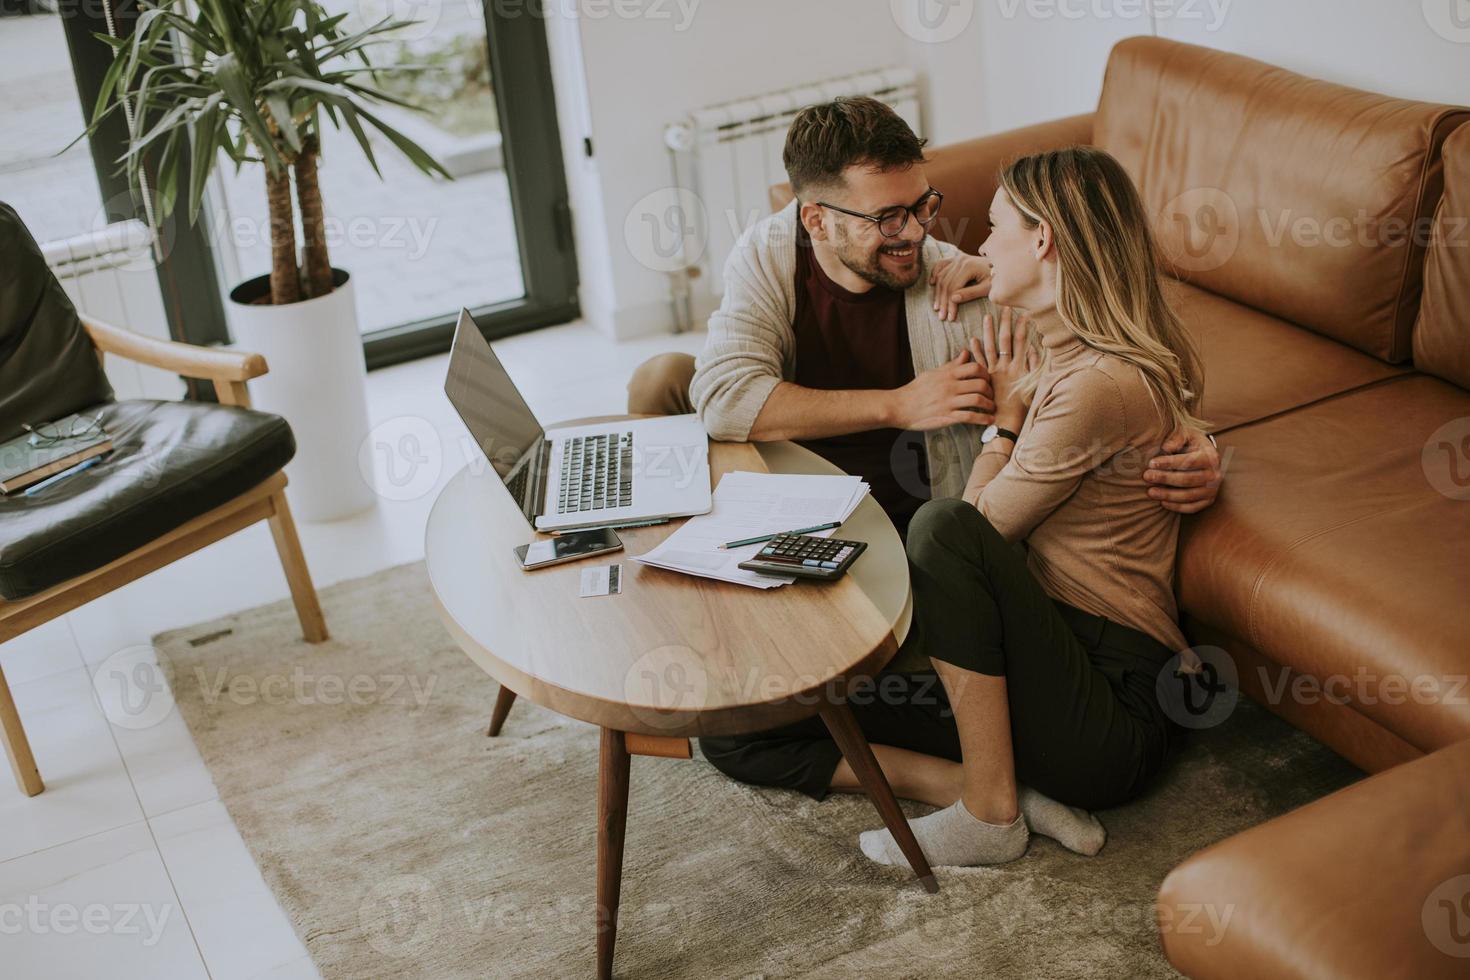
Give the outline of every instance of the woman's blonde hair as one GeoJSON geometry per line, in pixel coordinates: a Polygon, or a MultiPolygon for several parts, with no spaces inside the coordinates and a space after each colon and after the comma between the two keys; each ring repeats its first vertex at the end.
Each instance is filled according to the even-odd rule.
{"type": "MultiPolygon", "coordinates": [[[[1196,415],[1203,389],[1202,369],[1197,351],[1162,295],[1157,251],[1148,217],[1136,187],[1122,166],[1109,153],[1090,147],[1078,146],[1021,157],[1003,170],[999,183],[1031,229],[1044,221],[1051,227],[1056,251],[1056,307],[1062,321],[1085,345],[1137,365],[1173,428],[1205,425],[1196,415]]],[[[1031,395],[1046,367],[1047,352],[1041,348],[1042,364],[1022,379],[1023,388],[1031,395]]],[[[1033,329],[1031,343],[1039,349],[1033,329]]]]}

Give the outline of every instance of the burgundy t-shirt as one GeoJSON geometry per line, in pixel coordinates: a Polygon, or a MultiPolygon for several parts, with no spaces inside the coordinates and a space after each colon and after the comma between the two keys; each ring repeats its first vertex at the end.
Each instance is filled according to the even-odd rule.
{"type": "MultiPolygon", "coordinates": [[[[864,293],[853,293],[830,279],[817,262],[805,230],[799,228],[797,243],[795,333],[795,384],[814,389],[895,389],[913,380],[914,373],[906,319],[904,292],[877,286],[864,293]]],[[[903,534],[916,509],[929,497],[926,456],[922,434],[887,428],[799,442],[849,474],[860,476],[870,484],[873,496],[903,534]]]]}

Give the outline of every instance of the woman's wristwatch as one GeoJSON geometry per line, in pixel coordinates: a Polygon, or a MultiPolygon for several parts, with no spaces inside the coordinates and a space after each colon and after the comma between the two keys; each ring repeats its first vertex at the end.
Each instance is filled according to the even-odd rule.
{"type": "Polygon", "coordinates": [[[1018,440],[1018,434],[992,423],[981,433],[981,441],[982,445],[987,445],[998,438],[1002,438],[1009,439],[1014,445],[1018,440]]]}

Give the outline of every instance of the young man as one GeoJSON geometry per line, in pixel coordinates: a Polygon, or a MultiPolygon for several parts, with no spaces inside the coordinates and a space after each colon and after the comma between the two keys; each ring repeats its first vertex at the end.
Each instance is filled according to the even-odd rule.
{"type": "MultiPolygon", "coordinates": [[[[783,159],[798,199],[744,233],[726,262],[724,302],[710,319],[708,340],[697,362],[685,355],[663,355],[640,366],[629,386],[629,412],[663,414],[697,411],[713,438],[728,441],[794,440],[871,484],[873,496],[903,534],[916,509],[929,498],[959,497],[993,415],[989,378],[969,354],[969,338],[980,336],[984,317],[997,313],[987,299],[984,262],[926,234],[944,200],[923,175],[923,142],[890,107],[871,98],[852,98],[809,107],[798,115],[788,133],[783,159]]],[[[1171,436],[1150,469],[1151,495],[1172,511],[1194,512],[1214,502],[1219,478],[1219,457],[1203,432],[1187,431],[1171,436]]]]}
{"type": "MultiPolygon", "coordinates": [[[[802,110],[788,132],[783,160],[798,199],[744,233],[725,266],[726,292],[697,363],[686,355],[664,355],[640,366],[629,386],[629,412],[656,414],[698,412],[712,437],[725,441],[793,439],[870,483],[874,497],[903,532],[924,500],[961,496],[984,436],[1006,438],[993,429],[992,391],[986,369],[968,354],[970,338],[983,336],[984,319],[996,313],[988,298],[988,264],[926,235],[943,201],[924,176],[922,142],[890,108],[872,99],[842,99],[802,110]]],[[[839,753],[836,770],[819,760],[837,752],[812,752],[813,742],[829,737],[820,718],[814,717],[776,731],[700,739],[701,752],[723,773],[747,782],[798,788],[817,799],[832,791],[859,791],[859,781],[839,753]]],[[[895,662],[866,691],[883,693],[849,700],[870,743],[959,759],[956,727],[931,669],[895,662]]],[[[1151,496],[1170,509],[1188,514],[1212,504],[1217,493],[1219,456],[1203,432],[1173,433],[1145,475],[1151,496]]],[[[1104,831],[1094,818],[1026,789],[1017,798],[1030,828],[1082,853],[1096,853],[1104,831]]],[[[887,773],[897,792],[922,798],[894,773],[887,773]]],[[[1009,310],[997,317],[1009,327],[1009,310]]]]}

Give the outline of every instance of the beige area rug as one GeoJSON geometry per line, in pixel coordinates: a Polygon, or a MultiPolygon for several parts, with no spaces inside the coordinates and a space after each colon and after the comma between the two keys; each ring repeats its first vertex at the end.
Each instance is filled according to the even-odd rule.
{"type": "MultiPolygon", "coordinates": [[[[277,603],[155,638],[180,709],[247,845],[325,978],[562,978],[594,975],[596,730],[521,701],[497,740],[483,735],[497,687],[458,650],[437,619],[422,565],[410,565],[323,590],[333,640],[315,648],[302,643],[290,603],[277,603]]],[[[939,870],[940,894],[925,895],[907,872],[871,865],[856,848],[856,834],[881,822],[865,799],[837,796],[819,805],[791,792],[757,790],[728,781],[705,762],[634,758],[616,974],[624,978],[1158,977],[1174,975],[1159,950],[1151,903],[1164,874],[1193,851],[1357,779],[1356,770],[1300,732],[1244,702],[1225,725],[1190,739],[1148,797],[1101,815],[1111,837],[1099,857],[1079,858],[1038,837],[1022,860],[995,869],[939,870]]]]}

